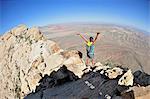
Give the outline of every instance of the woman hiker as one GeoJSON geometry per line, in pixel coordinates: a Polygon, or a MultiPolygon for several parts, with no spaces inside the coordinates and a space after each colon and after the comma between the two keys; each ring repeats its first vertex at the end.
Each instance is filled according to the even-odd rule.
{"type": "Polygon", "coordinates": [[[78,35],[86,42],[86,46],[87,56],[86,61],[86,65],[89,65],[89,60],[92,61],[92,65],[94,65],[94,50],[95,46],[94,45],[100,33],[97,33],[96,37],[95,38],[91,37],[90,37],[88,41],[84,36],[80,35],[82,34],[76,34],[78,35]]]}

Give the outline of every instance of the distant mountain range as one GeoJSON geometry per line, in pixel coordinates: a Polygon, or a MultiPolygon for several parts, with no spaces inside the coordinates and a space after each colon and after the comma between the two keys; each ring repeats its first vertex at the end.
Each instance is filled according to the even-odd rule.
{"type": "Polygon", "coordinates": [[[134,70],[140,69],[146,72],[150,72],[150,66],[149,68],[150,63],[149,58],[150,60],[150,37],[149,33],[132,27],[126,26],[122,26],[114,24],[110,24],[84,23],[70,23],[66,24],[61,24],[49,25],[41,27],[40,26],[40,30],[47,36],[47,38],[51,39],[55,41],[64,49],[77,49],[84,53],[84,58],[86,55],[85,48],[85,44],[83,40],[75,34],[80,33],[88,38],[90,36],[95,36],[97,32],[100,32],[101,34],[97,42],[96,41],[95,56],[96,61],[100,61],[103,62],[108,61],[112,61],[118,64],[120,64],[128,67],[133,69],[134,70]]]}

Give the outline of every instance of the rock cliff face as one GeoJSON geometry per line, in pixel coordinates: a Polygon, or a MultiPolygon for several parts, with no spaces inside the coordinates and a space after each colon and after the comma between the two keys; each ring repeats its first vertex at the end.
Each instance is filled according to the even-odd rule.
{"type": "Polygon", "coordinates": [[[22,98],[31,92],[35,90],[37,85],[39,85],[39,81],[45,74],[49,74],[54,70],[58,70],[61,66],[65,65],[66,66],[68,70],[72,71],[77,76],[80,78],[83,73],[82,70],[86,68],[85,67],[84,63],[82,60],[82,54],[78,51],[74,50],[68,51],[63,51],[55,42],[46,39],[37,27],[29,28],[28,28],[24,25],[20,25],[15,28],[12,29],[0,37],[0,73],[1,71],[0,78],[0,88],[1,86],[0,93],[0,98],[3,99],[13,99],[22,98]]]}

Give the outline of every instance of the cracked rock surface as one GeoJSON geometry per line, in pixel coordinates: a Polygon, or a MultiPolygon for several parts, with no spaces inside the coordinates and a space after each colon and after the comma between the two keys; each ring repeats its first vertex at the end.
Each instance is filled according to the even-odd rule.
{"type": "Polygon", "coordinates": [[[50,40],[47,40],[37,27],[35,27],[29,28],[24,25],[20,25],[12,29],[0,37],[0,54],[1,52],[0,59],[0,88],[1,86],[0,93],[0,98],[3,99],[18,99],[22,98],[28,94],[33,91],[37,88],[35,87],[39,85],[39,81],[44,75],[49,74],[54,70],[58,70],[61,66],[66,65],[69,70],[72,71],[79,77],[83,74],[82,71],[85,67],[83,60],[81,59],[82,55],[79,51],[76,50],[64,51],[58,46],[58,44],[50,40]]]}

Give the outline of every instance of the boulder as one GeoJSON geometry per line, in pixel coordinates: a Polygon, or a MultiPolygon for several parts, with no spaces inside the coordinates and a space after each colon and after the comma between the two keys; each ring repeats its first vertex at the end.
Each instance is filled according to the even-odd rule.
{"type": "Polygon", "coordinates": [[[134,83],[137,85],[143,86],[147,86],[150,85],[150,75],[139,70],[137,71],[136,71],[133,73],[134,77],[134,83]]]}
{"type": "Polygon", "coordinates": [[[63,57],[66,59],[63,63],[63,66],[64,64],[67,68],[67,69],[71,71],[80,78],[82,78],[80,77],[84,74],[83,70],[87,67],[86,66],[83,60],[82,59],[82,53],[78,51],[74,50],[70,50],[72,51],[65,51],[60,54],[64,56],[63,57]]]}
{"type": "Polygon", "coordinates": [[[119,85],[132,86],[133,86],[133,81],[134,77],[131,70],[130,69],[119,79],[118,83],[119,85]]]}
{"type": "Polygon", "coordinates": [[[117,77],[118,77],[118,76],[123,74],[123,69],[122,69],[118,67],[114,67],[114,68],[106,70],[106,71],[105,75],[111,79],[113,79],[117,77]]]}
{"type": "Polygon", "coordinates": [[[102,66],[104,65],[100,62],[96,62],[98,63],[95,63],[95,67],[102,66]]]}
{"type": "Polygon", "coordinates": [[[27,36],[29,36],[32,43],[35,42],[39,41],[40,40],[45,40],[46,39],[43,35],[38,28],[39,27],[33,27],[29,29],[28,28],[27,34],[26,32],[27,36]]]}

